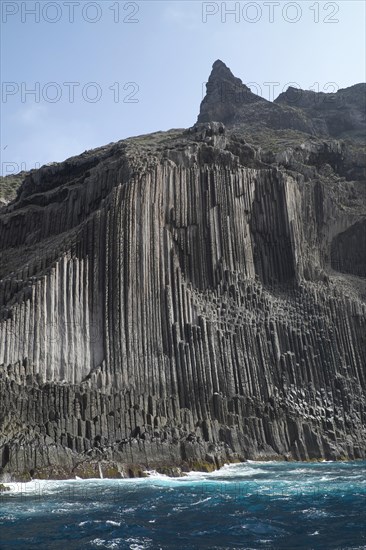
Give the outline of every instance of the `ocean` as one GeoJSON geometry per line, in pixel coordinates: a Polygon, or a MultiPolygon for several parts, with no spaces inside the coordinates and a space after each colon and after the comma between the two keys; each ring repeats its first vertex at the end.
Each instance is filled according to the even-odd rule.
{"type": "Polygon", "coordinates": [[[151,472],[148,478],[112,480],[102,479],[55,481],[37,481],[7,484],[12,491],[0,495],[0,549],[52,550],[97,549],[164,550],[225,549],[366,550],[366,462],[350,462],[297,463],[279,462],[251,462],[225,466],[214,473],[191,473],[183,478],[171,478],[151,472]]]}

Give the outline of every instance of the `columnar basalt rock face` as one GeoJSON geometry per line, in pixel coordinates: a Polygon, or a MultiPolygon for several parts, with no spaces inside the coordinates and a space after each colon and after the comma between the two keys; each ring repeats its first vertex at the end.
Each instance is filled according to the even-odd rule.
{"type": "MultiPolygon", "coordinates": [[[[132,138],[29,173],[18,192],[17,199],[0,211],[0,440],[2,473],[17,476],[62,476],[95,474],[95,461],[102,461],[104,473],[137,473],[146,468],[211,468],[233,459],[280,457],[299,459],[366,457],[366,401],[365,397],[366,333],[366,282],[362,249],[365,227],[365,184],[361,171],[349,172],[344,167],[353,150],[351,145],[299,133],[285,138],[271,127],[270,142],[258,147],[256,129],[214,121],[200,122],[191,128],[132,138]]],[[[228,73],[219,61],[214,66],[214,78],[228,78],[228,73]]],[[[251,98],[250,105],[264,102],[251,98]]]]}

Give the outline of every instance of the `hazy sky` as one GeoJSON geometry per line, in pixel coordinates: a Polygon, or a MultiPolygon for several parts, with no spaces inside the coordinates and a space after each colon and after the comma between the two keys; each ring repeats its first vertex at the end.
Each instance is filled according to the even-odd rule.
{"type": "Polygon", "coordinates": [[[195,124],[204,87],[214,61],[219,58],[254,91],[269,99],[271,89],[275,97],[291,83],[302,88],[331,92],[365,80],[365,4],[363,0],[282,2],[278,1],[237,2],[159,1],[126,2],[113,0],[95,2],[83,1],[1,1],[1,72],[2,88],[1,111],[1,167],[4,175],[14,170],[29,169],[53,161],[60,161],[89,149],[127,137],[172,128],[188,127],[195,124]]]}

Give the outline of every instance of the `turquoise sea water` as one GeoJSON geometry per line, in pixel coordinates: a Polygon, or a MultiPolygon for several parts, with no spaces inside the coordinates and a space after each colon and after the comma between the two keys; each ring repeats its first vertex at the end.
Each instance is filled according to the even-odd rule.
{"type": "Polygon", "coordinates": [[[232,465],[210,474],[193,473],[184,478],[175,479],[153,474],[146,479],[106,480],[35,481],[28,483],[11,483],[11,493],[3,493],[0,498],[0,549],[5,550],[19,548],[28,550],[79,549],[184,549],[226,549],[357,550],[366,549],[366,462],[320,463],[249,462],[244,464],[232,465]]]}

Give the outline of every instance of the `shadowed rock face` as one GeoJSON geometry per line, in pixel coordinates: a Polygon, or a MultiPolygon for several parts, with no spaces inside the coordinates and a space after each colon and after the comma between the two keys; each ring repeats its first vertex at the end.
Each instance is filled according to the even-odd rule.
{"type": "Polygon", "coordinates": [[[324,133],[337,138],[346,138],[359,139],[364,141],[366,133],[366,84],[360,83],[345,89],[341,89],[334,93],[327,93],[308,91],[290,88],[276,99],[275,103],[282,106],[286,105],[301,109],[306,116],[316,121],[319,129],[322,128],[324,133]]]}
{"type": "Polygon", "coordinates": [[[365,241],[365,169],[360,141],[338,141],[316,133],[316,125],[306,110],[268,102],[252,94],[220,61],[215,62],[210,79],[210,97],[203,101],[198,123],[188,130],[173,130],[121,141],[28,173],[14,201],[0,210],[0,472],[17,477],[95,475],[95,461],[103,461],[103,475],[135,474],[147,467],[171,472],[173,466],[211,469],[229,460],[251,458],[357,458],[366,457],[365,401],[366,329],[366,284],[363,248],[365,241]],[[221,86],[229,87],[230,102],[219,102],[221,86]],[[292,126],[278,125],[289,114],[292,126]],[[236,88],[246,100],[237,105],[236,88]],[[263,125],[258,124],[258,114],[263,113],[263,125]]]}
{"type": "Polygon", "coordinates": [[[222,61],[218,60],[213,65],[212,71],[206,86],[207,93],[201,104],[200,113],[198,119],[199,123],[206,122],[219,121],[225,123],[226,125],[231,124],[238,120],[242,110],[248,111],[248,107],[254,103],[259,104],[258,108],[264,108],[264,104],[270,103],[264,99],[257,95],[251,92],[250,88],[243,84],[241,80],[235,77],[227,66],[222,61]]]}
{"type": "Polygon", "coordinates": [[[313,91],[307,91],[290,87],[273,102],[268,101],[252,92],[241,80],[233,76],[230,70],[222,61],[218,60],[214,63],[211,74],[206,86],[207,92],[202,102],[198,122],[218,121],[230,126],[247,124],[275,129],[289,129],[327,137],[360,139],[364,140],[366,133],[366,84],[357,84],[349,88],[339,90],[335,93],[317,93],[313,91]]]}

